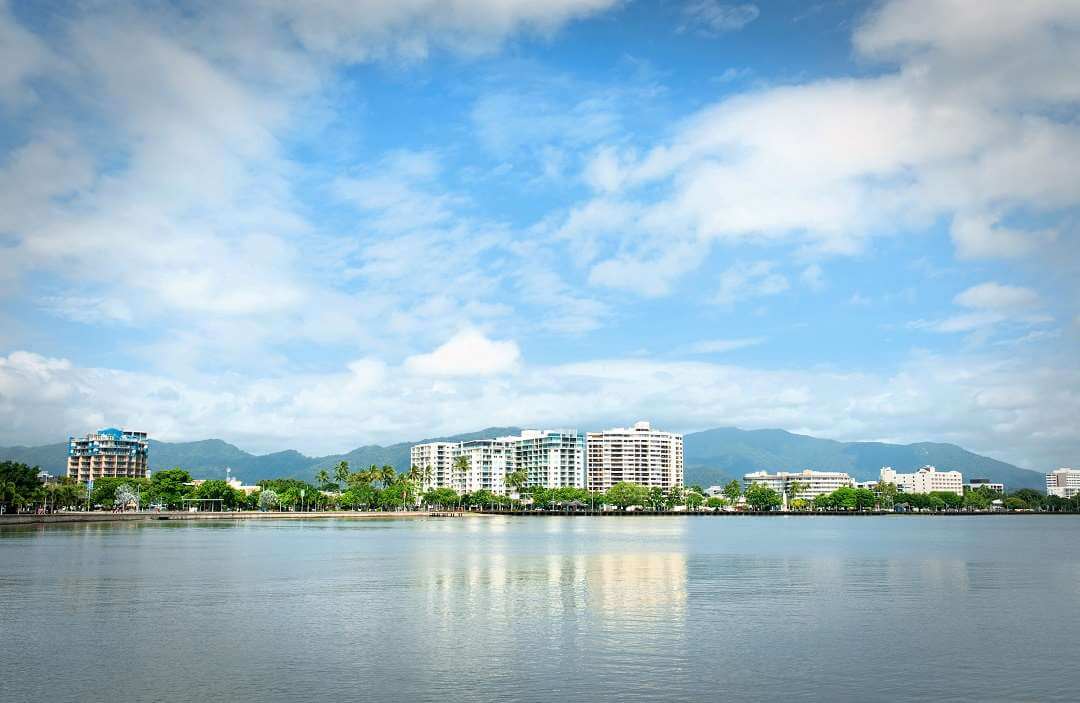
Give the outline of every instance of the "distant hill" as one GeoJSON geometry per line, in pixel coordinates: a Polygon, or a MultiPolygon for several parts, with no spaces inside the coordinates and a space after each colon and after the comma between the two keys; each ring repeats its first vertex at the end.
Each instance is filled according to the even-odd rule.
{"type": "MultiPolygon", "coordinates": [[[[412,442],[399,443],[387,446],[375,445],[362,446],[344,454],[311,458],[292,449],[264,455],[251,454],[218,438],[191,442],[168,443],[150,439],[150,465],[152,469],[162,469],[177,466],[187,469],[195,478],[224,478],[226,467],[231,468],[231,475],[245,482],[276,478],[296,478],[311,479],[320,468],[331,469],[344,459],[354,469],[373,465],[391,465],[400,470],[408,469],[412,442]]],[[[66,469],[67,442],[33,447],[0,447],[0,460],[7,459],[41,467],[54,474],[63,474],[66,469]]],[[[512,427],[492,427],[475,432],[425,439],[419,441],[459,441],[520,433],[520,429],[512,427]]]]}
{"type": "MultiPolygon", "coordinates": [[[[903,445],[869,442],[842,442],[795,434],[781,430],[742,430],[734,428],[720,428],[684,435],[685,483],[712,486],[757,470],[842,470],[859,480],[876,479],[881,466],[888,465],[900,471],[910,471],[926,464],[962,471],[966,479],[977,477],[1004,482],[1009,490],[1044,487],[1044,475],[969,452],[953,444],[922,443],[903,445]]],[[[293,450],[255,456],[217,438],[193,442],[171,443],[151,440],[151,467],[157,469],[181,466],[200,478],[222,478],[228,466],[234,476],[248,482],[271,478],[292,477],[310,479],[321,468],[330,469],[342,460],[347,461],[353,468],[389,464],[400,470],[408,469],[410,443],[361,446],[345,454],[311,458],[293,450]]],[[[35,447],[0,447],[0,457],[42,467],[53,473],[63,473],[66,465],[66,442],[35,447]]],[[[456,441],[515,434],[519,427],[491,427],[480,431],[417,441],[456,441]]]]}
{"type": "Polygon", "coordinates": [[[1007,490],[1026,488],[1045,489],[1044,475],[970,452],[952,444],[924,443],[902,445],[874,442],[842,442],[795,434],[781,430],[759,430],[747,431],[734,428],[719,428],[685,435],[684,440],[685,479],[688,484],[711,485],[742,477],[744,473],[761,470],[775,471],[779,470],[794,471],[806,469],[846,471],[857,480],[877,479],[881,466],[891,466],[899,471],[911,471],[929,463],[943,470],[960,470],[966,479],[977,477],[1005,483],[1007,490]]]}

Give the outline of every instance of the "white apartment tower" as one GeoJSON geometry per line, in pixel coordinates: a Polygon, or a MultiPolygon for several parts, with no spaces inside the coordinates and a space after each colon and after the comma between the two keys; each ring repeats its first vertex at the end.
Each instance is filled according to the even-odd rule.
{"type": "Polygon", "coordinates": [[[1080,494],[1080,469],[1068,468],[1060,468],[1046,475],[1046,480],[1047,494],[1064,498],[1071,498],[1076,495],[1080,494]]]}
{"type": "Polygon", "coordinates": [[[959,495],[963,495],[963,480],[962,473],[958,471],[938,471],[935,467],[927,465],[912,473],[899,473],[890,467],[883,467],[880,472],[880,481],[886,483],[893,483],[900,492],[924,494],[934,492],[950,492],[959,495]]]}
{"type": "Polygon", "coordinates": [[[539,486],[547,488],[572,487],[584,488],[586,483],[584,434],[573,430],[524,430],[520,436],[509,436],[460,442],[433,442],[415,445],[410,450],[411,465],[422,469],[431,468],[430,476],[423,482],[422,491],[443,487],[448,487],[460,492],[472,492],[485,490],[504,495],[511,493],[512,489],[507,482],[508,475],[519,469],[526,473],[525,487],[539,486]],[[469,468],[463,472],[455,468],[460,457],[464,457],[469,468]]]}
{"type": "Polygon", "coordinates": [[[539,486],[550,488],[572,487],[586,488],[586,465],[585,436],[575,430],[524,430],[519,437],[505,438],[513,442],[514,458],[513,471],[523,470],[526,475],[525,487],[539,486]]]}
{"type": "Polygon", "coordinates": [[[648,421],[639,421],[631,428],[615,428],[603,431],[587,433],[586,441],[588,489],[592,491],[605,491],[615,484],[626,481],[649,487],[669,488],[683,485],[683,439],[682,434],[653,430],[648,421]]]}
{"type": "Polygon", "coordinates": [[[423,479],[421,490],[425,491],[438,487],[450,486],[452,467],[452,450],[460,443],[446,442],[430,442],[412,446],[410,450],[410,465],[426,471],[430,468],[430,473],[423,479]]]}
{"type": "Polygon", "coordinates": [[[459,443],[452,451],[450,487],[459,492],[472,493],[481,490],[487,490],[498,495],[506,495],[506,477],[513,469],[513,445],[507,438],[471,440],[459,443]],[[455,470],[459,457],[464,457],[468,468],[464,471],[455,470]]]}

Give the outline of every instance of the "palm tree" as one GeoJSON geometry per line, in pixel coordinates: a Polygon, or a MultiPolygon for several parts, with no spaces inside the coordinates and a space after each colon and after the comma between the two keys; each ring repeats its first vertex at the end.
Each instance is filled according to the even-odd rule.
{"type": "Polygon", "coordinates": [[[416,492],[417,504],[419,501],[419,496],[425,484],[425,470],[417,466],[412,465],[406,475],[406,480],[412,487],[416,488],[416,492]]]}
{"type": "Polygon", "coordinates": [[[350,471],[348,462],[343,460],[338,463],[334,470],[334,479],[340,483],[347,483],[350,475],[350,471]]]}
{"type": "Polygon", "coordinates": [[[809,487],[805,482],[803,482],[796,480],[787,483],[787,490],[786,490],[788,502],[788,509],[790,510],[791,503],[804,491],[809,487]]]}
{"type": "Polygon", "coordinates": [[[378,476],[382,483],[384,488],[390,487],[395,481],[397,477],[397,474],[393,466],[385,465],[378,470],[378,476]]]}
{"type": "Polygon", "coordinates": [[[466,455],[462,454],[454,459],[452,467],[454,473],[456,477],[460,477],[462,484],[461,488],[463,494],[465,485],[464,484],[465,476],[468,472],[470,468],[470,458],[466,455]]]}
{"type": "Polygon", "coordinates": [[[0,483],[0,505],[5,505],[9,507],[16,507],[19,501],[20,495],[15,482],[8,482],[0,483]]]}
{"type": "Polygon", "coordinates": [[[515,491],[520,501],[521,490],[525,485],[527,481],[527,473],[521,468],[510,473],[506,478],[506,484],[515,491]]]}
{"type": "Polygon", "coordinates": [[[316,475],[316,480],[320,487],[320,488],[329,482],[330,476],[329,472],[325,469],[320,469],[316,475]]]}

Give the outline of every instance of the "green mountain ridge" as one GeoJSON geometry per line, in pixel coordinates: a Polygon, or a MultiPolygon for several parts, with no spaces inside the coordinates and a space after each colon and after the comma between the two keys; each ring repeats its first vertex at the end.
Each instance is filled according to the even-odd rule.
{"type": "MultiPolygon", "coordinates": [[[[960,470],[967,480],[974,477],[1003,482],[1009,490],[1024,488],[1044,489],[1044,475],[967,451],[956,445],[926,442],[904,445],[875,442],[843,442],[791,433],[783,430],[742,430],[735,428],[718,428],[684,435],[685,480],[687,484],[717,485],[752,471],[796,471],[806,469],[847,471],[857,480],[875,480],[882,465],[906,472],[930,463],[943,470],[960,470]]],[[[339,461],[347,461],[353,468],[389,464],[400,470],[408,469],[410,445],[423,441],[460,441],[519,433],[516,427],[493,427],[475,432],[387,445],[364,445],[344,454],[310,457],[292,449],[258,456],[219,439],[173,443],[151,440],[150,463],[153,470],[181,466],[200,478],[224,478],[226,466],[232,469],[232,475],[246,482],[285,477],[311,479],[320,468],[332,469],[339,461]]],[[[31,447],[0,447],[0,458],[39,466],[55,474],[62,474],[66,468],[67,442],[31,447]]]]}

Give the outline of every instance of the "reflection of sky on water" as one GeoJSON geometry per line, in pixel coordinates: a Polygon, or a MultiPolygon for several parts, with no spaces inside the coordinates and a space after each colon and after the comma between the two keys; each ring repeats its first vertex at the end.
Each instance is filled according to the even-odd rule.
{"type": "Polygon", "coordinates": [[[411,521],[82,526],[60,529],[0,531],[0,621],[17,636],[19,646],[0,649],[0,665],[14,699],[74,699],[83,690],[108,690],[114,699],[192,700],[249,698],[257,690],[261,699],[574,700],[715,699],[718,692],[739,699],[920,700],[948,693],[958,700],[1072,699],[1072,684],[1061,675],[1060,661],[1075,658],[1080,620],[1080,520],[1061,518],[958,519],[486,518],[411,521]],[[63,661],[65,677],[48,675],[55,661],[63,661]]]}

